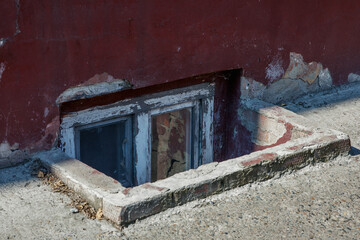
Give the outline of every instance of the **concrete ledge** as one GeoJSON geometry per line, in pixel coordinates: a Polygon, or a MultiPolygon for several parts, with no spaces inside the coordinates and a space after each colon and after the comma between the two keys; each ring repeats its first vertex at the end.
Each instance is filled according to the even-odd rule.
{"type": "Polygon", "coordinates": [[[81,195],[91,204],[96,208],[103,208],[103,200],[107,195],[121,192],[125,189],[119,182],[76,159],[71,159],[59,149],[55,149],[49,151],[41,152],[33,155],[33,158],[40,159],[44,166],[47,168],[60,179],[69,187],[81,195]]]}
{"type": "Polygon", "coordinates": [[[139,219],[158,213],[163,210],[183,204],[193,200],[202,198],[253,182],[266,180],[284,172],[294,170],[316,162],[331,160],[339,155],[348,154],[350,147],[350,140],[348,136],[340,132],[332,130],[324,130],[312,127],[311,123],[304,118],[280,107],[268,105],[260,101],[247,102],[249,110],[255,111],[268,118],[275,119],[280,122],[293,126],[289,140],[279,145],[274,146],[237,158],[218,163],[216,162],[200,166],[199,168],[180,173],[168,178],[151,183],[147,183],[133,188],[124,188],[118,182],[75,159],[70,159],[59,150],[55,150],[39,153],[32,157],[38,158],[69,186],[79,193],[97,208],[103,208],[103,215],[117,224],[127,224],[139,219]]]}

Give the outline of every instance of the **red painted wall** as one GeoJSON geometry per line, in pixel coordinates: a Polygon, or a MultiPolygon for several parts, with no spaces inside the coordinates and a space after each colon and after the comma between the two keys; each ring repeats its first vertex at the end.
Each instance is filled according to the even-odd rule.
{"type": "Polygon", "coordinates": [[[68,87],[84,82],[96,74],[106,72],[116,78],[127,79],[137,88],[144,87],[205,73],[242,67],[244,75],[266,83],[265,68],[273,59],[281,59],[284,70],[289,64],[289,52],[301,53],[307,61],[317,61],[328,67],[336,84],[345,83],[349,72],[360,73],[360,17],[360,2],[352,0],[242,0],[174,1],[121,1],[109,0],[105,1],[71,0],[7,0],[0,3],[0,71],[2,66],[0,81],[0,142],[19,143],[22,149],[27,148],[40,149],[49,148],[54,138],[54,125],[49,125],[59,115],[55,100],[58,95],[68,87]]]}

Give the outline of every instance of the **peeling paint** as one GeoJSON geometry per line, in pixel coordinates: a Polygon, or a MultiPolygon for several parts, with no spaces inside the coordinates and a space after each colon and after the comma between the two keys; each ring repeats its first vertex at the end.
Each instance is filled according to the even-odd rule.
{"type": "Polygon", "coordinates": [[[2,75],[4,72],[6,67],[5,63],[1,63],[0,66],[0,83],[1,81],[2,75]]]}
{"type": "Polygon", "coordinates": [[[353,82],[359,82],[360,80],[360,75],[352,73],[351,72],[348,76],[348,82],[352,83],[353,82]]]}
{"type": "Polygon", "coordinates": [[[7,39],[1,38],[0,41],[0,47],[1,47],[5,44],[6,40],[7,39]]]}
{"type": "MultiPolygon", "coordinates": [[[[324,69],[321,63],[312,62],[308,64],[309,63],[304,62],[302,55],[291,52],[290,55],[290,64],[283,76],[275,81],[271,82],[266,86],[250,78],[242,77],[241,80],[241,99],[251,99],[256,98],[275,104],[291,100],[311,92],[314,92],[331,88],[333,85],[333,81],[330,72],[328,68],[324,69]]],[[[278,75],[279,69],[277,74],[275,70],[274,64],[269,67],[265,71],[274,71],[272,76],[278,75]]],[[[274,60],[275,63],[280,60],[274,60]]],[[[354,79],[353,75],[350,76],[354,79]]]]}
{"type": "Polygon", "coordinates": [[[312,62],[308,64],[308,63],[304,62],[303,56],[302,55],[297,53],[291,52],[290,55],[290,63],[285,73],[282,78],[289,79],[300,79],[308,83],[308,84],[312,84],[316,79],[319,76],[320,72],[323,68],[321,63],[312,62]]]}
{"type": "Polygon", "coordinates": [[[163,103],[172,104],[176,104],[182,101],[183,100],[181,99],[194,97],[202,95],[209,95],[210,93],[208,89],[200,89],[189,92],[183,92],[175,95],[167,96],[160,97],[146,100],[143,102],[148,105],[154,105],[154,107],[159,107],[163,105],[165,104],[163,103]]]}
{"type": "Polygon", "coordinates": [[[137,160],[135,170],[136,168],[136,173],[137,183],[140,184],[146,183],[149,178],[150,180],[151,172],[151,166],[150,147],[150,143],[143,140],[148,138],[150,126],[149,125],[149,118],[148,114],[144,113],[138,115],[138,123],[137,134],[135,137],[135,144],[136,148],[137,160]]]}
{"type": "Polygon", "coordinates": [[[116,79],[112,76],[106,73],[101,74],[97,74],[85,82],[77,86],[69,88],[62,93],[57,99],[56,102],[58,105],[65,102],[72,101],[80,99],[84,99],[102,95],[111,93],[131,88],[131,84],[125,80],[120,79],[116,79]]]}
{"type": "Polygon", "coordinates": [[[15,143],[11,146],[6,140],[0,144],[0,159],[2,158],[6,158],[10,156],[12,153],[14,151],[19,149],[19,144],[17,143],[15,143]]]}
{"type": "Polygon", "coordinates": [[[266,78],[272,82],[279,79],[284,73],[284,70],[282,66],[283,62],[279,55],[278,54],[266,68],[265,70],[266,74],[266,78]]]}
{"type": "Polygon", "coordinates": [[[327,89],[332,87],[333,85],[333,81],[330,72],[328,68],[321,70],[318,77],[319,79],[319,85],[321,89],[327,89]]]}
{"type": "Polygon", "coordinates": [[[47,117],[49,113],[49,109],[46,107],[44,110],[44,118],[46,118],[47,117]]]}

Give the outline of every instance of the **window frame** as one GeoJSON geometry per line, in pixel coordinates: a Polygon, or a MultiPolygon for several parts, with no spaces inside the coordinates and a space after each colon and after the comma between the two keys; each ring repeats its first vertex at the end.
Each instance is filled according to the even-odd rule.
{"type": "Polygon", "coordinates": [[[192,106],[196,108],[197,113],[195,125],[199,126],[196,134],[197,142],[198,160],[194,162],[194,168],[213,161],[213,127],[214,95],[214,83],[204,83],[196,85],[150,94],[130,99],[123,100],[110,105],[93,107],[85,110],[70,113],[63,116],[60,128],[60,148],[71,157],[76,158],[76,129],[83,126],[110,121],[115,121],[120,118],[129,117],[133,120],[132,126],[133,128],[132,140],[134,181],[134,185],[139,185],[151,181],[151,117],[156,114],[161,114],[161,111],[171,111],[182,109],[188,106],[192,106]]]}

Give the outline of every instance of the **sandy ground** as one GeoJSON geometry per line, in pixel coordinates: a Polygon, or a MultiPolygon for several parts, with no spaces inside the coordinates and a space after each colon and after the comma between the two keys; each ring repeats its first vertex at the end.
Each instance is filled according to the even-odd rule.
{"type": "Polygon", "coordinates": [[[81,213],[71,213],[70,198],[61,193],[54,193],[50,187],[42,183],[41,179],[31,176],[32,162],[14,168],[0,169],[0,239],[195,239],[360,239],[360,165],[358,151],[360,147],[360,97],[356,88],[351,87],[351,91],[347,88],[337,89],[335,93],[309,97],[298,100],[286,107],[307,117],[320,125],[340,130],[350,135],[354,148],[351,157],[340,157],[330,162],[307,167],[299,171],[261,183],[252,184],[168,210],[164,212],[137,222],[120,231],[105,220],[91,220],[81,213]]]}

